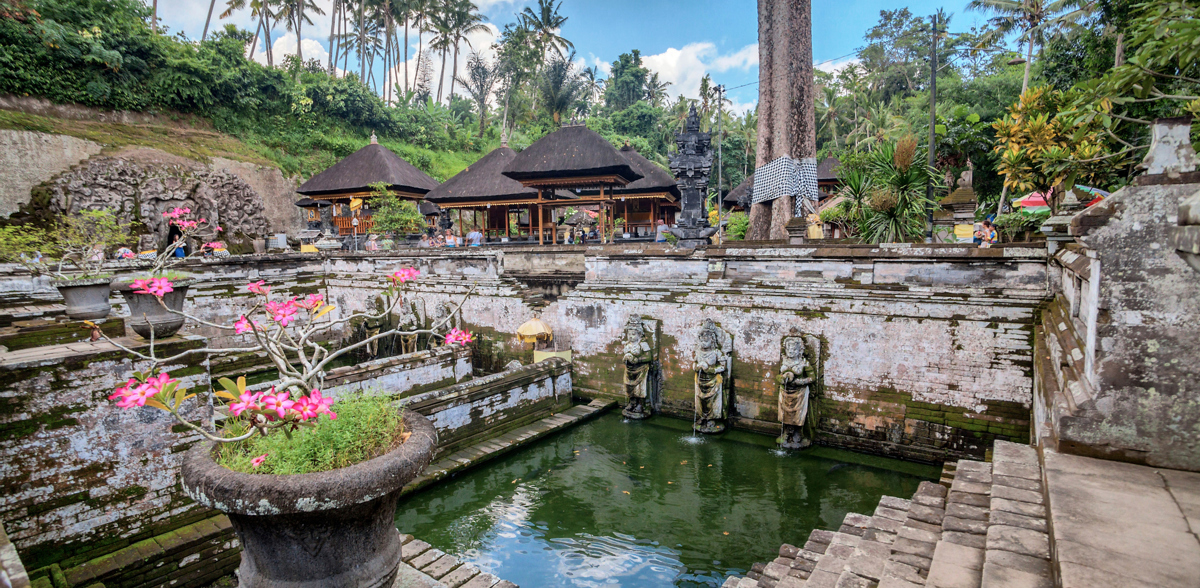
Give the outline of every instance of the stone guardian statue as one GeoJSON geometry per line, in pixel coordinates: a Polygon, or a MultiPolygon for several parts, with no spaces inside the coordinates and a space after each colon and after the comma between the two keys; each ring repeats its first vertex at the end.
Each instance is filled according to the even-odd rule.
{"type": "Polygon", "coordinates": [[[648,334],[646,323],[651,321],[644,321],[640,315],[631,315],[624,329],[623,363],[625,367],[624,388],[626,403],[622,413],[626,418],[638,420],[647,418],[652,415],[653,393],[656,389],[657,377],[653,369],[656,352],[653,337],[653,329],[648,334]]]}
{"type": "Polygon", "coordinates": [[[776,380],[778,387],[778,412],[782,426],[782,433],[779,441],[781,446],[788,449],[798,449],[809,446],[812,442],[804,436],[804,425],[809,413],[810,387],[815,381],[815,370],[806,357],[804,340],[800,337],[785,337],[782,343],[782,360],[776,380]]]}
{"type": "Polygon", "coordinates": [[[710,319],[705,319],[698,334],[698,346],[694,355],[695,387],[695,429],[700,432],[711,434],[723,432],[726,426],[725,421],[728,415],[729,393],[731,387],[732,355],[732,337],[710,319]]]}

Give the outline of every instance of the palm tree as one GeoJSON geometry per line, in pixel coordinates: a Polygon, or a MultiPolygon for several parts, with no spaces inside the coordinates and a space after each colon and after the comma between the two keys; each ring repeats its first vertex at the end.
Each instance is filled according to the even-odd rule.
{"type": "Polygon", "coordinates": [[[574,47],[572,43],[560,35],[561,29],[568,19],[560,14],[561,0],[556,6],[552,0],[538,0],[538,6],[536,11],[531,7],[526,7],[518,16],[520,23],[534,34],[535,42],[543,56],[548,49],[554,49],[559,57],[564,57],[564,50],[572,50],[574,47]]]}
{"type": "Polygon", "coordinates": [[[466,42],[468,47],[471,47],[468,37],[469,34],[489,30],[483,23],[485,17],[478,13],[477,8],[471,0],[454,0],[448,8],[450,12],[449,19],[449,36],[454,48],[452,72],[450,89],[448,97],[452,97],[454,93],[455,83],[458,76],[457,68],[459,51],[461,43],[466,42]]]}
{"type": "Polygon", "coordinates": [[[430,30],[428,27],[431,16],[436,10],[435,0],[412,0],[410,5],[413,23],[416,29],[418,38],[418,44],[417,61],[415,65],[417,77],[421,76],[422,68],[422,61],[429,58],[428,53],[424,48],[423,41],[423,34],[430,30]]]}
{"type": "Polygon", "coordinates": [[[449,5],[454,0],[445,0],[441,5],[438,11],[431,16],[431,24],[436,36],[429,42],[432,49],[441,53],[441,69],[439,75],[437,97],[437,102],[441,103],[447,53],[452,43],[449,5]]]}
{"type": "Polygon", "coordinates": [[[286,29],[296,33],[297,41],[297,64],[299,68],[296,74],[298,80],[303,65],[302,44],[302,27],[305,22],[310,25],[314,24],[305,11],[314,12],[319,15],[325,15],[324,11],[311,0],[283,0],[280,11],[276,17],[286,19],[286,29]]]}
{"type": "Polygon", "coordinates": [[[210,6],[208,10],[205,25],[203,30],[201,42],[205,42],[211,19],[215,6],[216,0],[210,0],[210,6]]]}
{"type": "Polygon", "coordinates": [[[749,156],[754,148],[756,148],[758,119],[757,108],[746,112],[737,125],[734,126],[733,131],[736,135],[743,139],[744,147],[744,164],[743,175],[748,177],[749,173],[748,166],[749,156]]]}
{"type": "Polygon", "coordinates": [[[980,38],[980,47],[1004,37],[1014,31],[1022,31],[1018,40],[1028,43],[1022,91],[1023,95],[1028,89],[1035,42],[1040,46],[1049,38],[1078,27],[1077,21],[1091,12],[1093,2],[1086,0],[972,0],[968,5],[969,9],[991,12],[996,15],[988,21],[993,28],[980,38]]]}
{"type": "Polygon", "coordinates": [[[659,75],[656,71],[646,82],[646,100],[653,106],[658,107],[662,105],[663,101],[667,96],[667,89],[673,82],[660,81],[659,75]]]}
{"type": "Polygon", "coordinates": [[[537,81],[537,90],[543,105],[551,113],[556,124],[561,122],[561,114],[574,111],[576,102],[583,97],[585,90],[585,82],[578,74],[572,61],[574,57],[573,53],[569,56],[555,56],[547,63],[537,81]]]}
{"type": "Polygon", "coordinates": [[[482,139],[486,125],[488,103],[492,90],[499,78],[499,68],[488,64],[478,52],[472,51],[467,61],[465,69],[465,76],[457,79],[476,103],[479,110],[479,131],[478,136],[482,139]]]}
{"type": "Polygon", "coordinates": [[[842,97],[838,95],[837,89],[831,86],[825,86],[817,96],[816,113],[821,132],[826,130],[830,132],[835,149],[839,149],[838,134],[838,121],[843,118],[842,103],[842,97]]]}
{"type": "Polygon", "coordinates": [[[581,76],[585,83],[585,89],[589,101],[594,101],[602,93],[604,80],[600,77],[600,71],[598,66],[582,69],[581,76]]]}
{"type": "Polygon", "coordinates": [[[255,35],[251,42],[251,51],[248,57],[252,59],[257,46],[259,31],[263,32],[266,40],[265,49],[269,65],[273,64],[270,44],[269,19],[272,14],[270,10],[270,0],[227,0],[226,9],[219,15],[219,19],[229,18],[234,12],[244,9],[249,5],[251,12],[251,16],[257,18],[259,22],[255,35]]]}

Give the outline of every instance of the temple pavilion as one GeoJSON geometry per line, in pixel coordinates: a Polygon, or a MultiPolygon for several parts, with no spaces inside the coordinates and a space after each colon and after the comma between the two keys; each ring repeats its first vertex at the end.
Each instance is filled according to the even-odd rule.
{"type": "Polygon", "coordinates": [[[583,125],[565,125],[558,130],[545,136],[514,157],[502,171],[504,175],[537,192],[537,199],[530,203],[530,224],[540,243],[555,242],[558,233],[552,219],[555,208],[597,205],[599,213],[597,228],[605,240],[614,231],[613,214],[617,199],[614,190],[626,187],[645,177],[630,164],[630,159],[623,155],[601,136],[583,125]],[[571,199],[559,197],[561,189],[577,193],[578,197],[571,199]]]}
{"type": "MultiPolygon", "coordinates": [[[[426,201],[443,210],[447,210],[465,234],[473,226],[478,226],[489,240],[503,238],[515,240],[536,235],[536,210],[542,203],[542,192],[533,187],[529,187],[501,173],[518,156],[515,151],[505,145],[492,151],[425,195],[426,201]],[[535,226],[530,227],[530,219],[535,220],[535,226]]],[[[573,193],[561,190],[545,193],[544,198],[551,201],[574,199],[573,193]]]]}
{"type": "Polygon", "coordinates": [[[377,142],[373,134],[370,144],[346,157],[334,165],[311,178],[296,190],[306,198],[300,202],[314,203],[303,207],[306,212],[306,220],[310,222],[321,221],[321,208],[316,203],[323,202],[331,203],[333,224],[341,235],[365,234],[371,230],[372,222],[368,200],[372,191],[371,185],[382,181],[401,198],[419,201],[439,185],[434,179],[377,142]]]}
{"type": "MultiPolygon", "coordinates": [[[[611,191],[611,207],[613,218],[624,221],[625,232],[638,237],[653,236],[655,223],[660,220],[672,225],[675,213],[679,208],[680,190],[672,174],[644,157],[631,146],[627,144],[618,151],[642,178],[621,187],[614,187],[611,191]]],[[[584,198],[599,197],[599,189],[577,191],[584,198]]]]}

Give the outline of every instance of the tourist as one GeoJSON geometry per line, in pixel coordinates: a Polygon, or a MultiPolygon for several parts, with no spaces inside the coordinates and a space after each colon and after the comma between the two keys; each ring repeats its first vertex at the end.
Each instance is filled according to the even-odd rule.
{"type": "Polygon", "coordinates": [[[481,244],[483,239],[483,235],[480,231],[478,226],[474,226],[466,237],[467,245],[471,247],[479,247],[481,244]]]}
{"type": "Polygon", "coordinates": [[[655,235],[655,242],[667,242],[666,236],[668,228],[666,224],[663,220],[659,219],[656,224],[655,235]]]}
{"type": "Polygon", "coordinates": [[[378,251],[379,247],[377,242],[378,236],[374,234],[370,234],[367,241],[364,246],[365,251],[378,251]]]}
{"type": "Polygon", "coordinates": [[[456,247],[459,245],[459,241],[455,234],[453,230],[447,229],[445,232],[445,247],[456,247]]]}
{"type": "Polygon", "coordinates": [[[426,234],[422,234],[418,240],[418,248],[427,248],[431,246],[430,236],[426,234]]]}
{"type": "Polygon", "coordinates": [[[990,220],[984,220],[982,224],[983,225],[982,236],[982,242],[980,246],[986,248],[990,248],[997,240],[998,235],[994,226],[990,220]]]}

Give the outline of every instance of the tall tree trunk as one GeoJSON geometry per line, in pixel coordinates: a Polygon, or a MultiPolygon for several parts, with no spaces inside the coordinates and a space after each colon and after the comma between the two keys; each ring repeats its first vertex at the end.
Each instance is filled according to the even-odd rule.
{"type": "Polygon", "coordinates": [[[158,33],[157,20],[157,8],[158,0],[153,0],[152,9],[152,17],[151,21],[152,27],[152,32],[156,34],[158,33]]]}
{"type": "Polygon", "coordinates": [[[406,12],[404,22],[404,89],[406,94],[408,93],[410,86],[409,79],[409,71],[408,64],[409,58],[408,54],[409,46],[409,20],[408,15],[406,12]]]}
{"type": "MultiPolygon", "coordinates": [[[[816,144],[811,33],[811,0],[759,0],[760,71],[757,167],[761,167],[785,155],[800,160],[816,157],[816,144]]],[[[751,205],[750,225],[747,240],[787,239],[786,225],[794,215],[794,201],[792,195],[784,195],[771,202],[751,205]]]]}
{"type": "MultiPolygon", "coordinates": [[[[267,56],[268,64],[269,67],[273,67],[273,49],[272,45],[270,16],[269,13],[264,15],[264,22],[265,44],[264,50],[267,56]]],[[[266,10],[265,5],[263,10],[266,10]]]]}
{"type": "Polygon", "coordinates": [[[303,3],[306,0],[298,0],[298,5],[295,16],[296,20],[297,46],[297,65],[296,80],[299,81],[300,75],[303,68],[302,41],[303,3]]]}
{"type": "Polygon", "coordinates": [[[263,27],[261,15],[260,15],[256,31],[252,40],[249,54],[248,59],[252,60],[257,47],[257,44],[259,39],[259,35],[263,27]]]}
{"type": "Polygon", "coordinates": [[[334,65],[336,61],[337,47],[335,42],[338,18],[339,0],[334,0],[331,12],[331,25],[329,39],[329,52],[327,65],[327,69],[331,76],[334,71],[334,65]]]}
{"type": "Polygon", "coordinates": [[[443,94],[442,94],[444,79],[444,72],[446,61],[447,48],[443,48],[441,58],[441,67],[439,76],[439,80],[437,98],[438,103],[441,103],[443,94]]]}
{"type": "Polygon", "coordinates": [[[1032,33],[1030,33],[1030,38],[1028,42],[1027,57],[1025,63],[1022,91],[1022,95],[1024,95],[1028,89],[1030,79],[1033,50],[1034,43],[1032,33]]]}
{"type": "MultiPolygon", "coordinates": [[[[421,76],[421,65],[424,54],[423,49],[422,29],[419,18],[417,22],[418,44],[418,51],[417,60],[415,66],[415,76],[421,76]]],[[[414,89],[418,81],[414,80],[414,89]]]]}
{"type": "Polygon", "coordinates": [[[448,95],[448,102],[451,102],[454,92],[457,73],[457,61],[459,53],[459,48],[456,42],[454,49],[451,81],[449,94],[448,95]]]}
{"type": "Polygon", "coordinates": [[[216,0],[211,0],[207,15],[205,26],[202,35],[201,41],[203,42],[206,40],[207,32],[209,28],[213,11],[214,9],[216,0]]]}
{"type": "Polygon", "coordinates": [[[359,40],[358,53],[360,64],[360,81],[365,84],[366,82],[366,61],[364,53],[365,49],[365,4],[366,0],[359,0],[359,19],[358,26],[359,40]]]}

